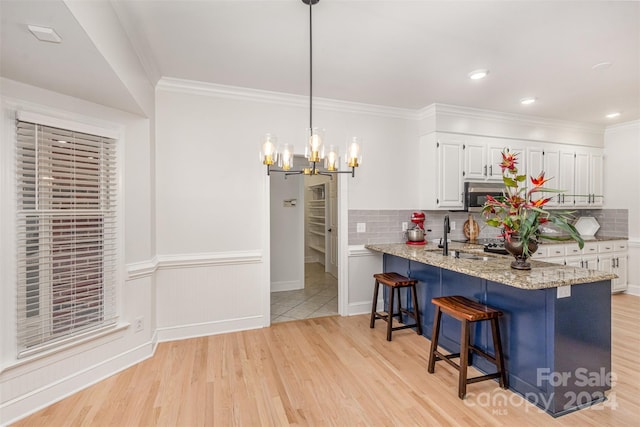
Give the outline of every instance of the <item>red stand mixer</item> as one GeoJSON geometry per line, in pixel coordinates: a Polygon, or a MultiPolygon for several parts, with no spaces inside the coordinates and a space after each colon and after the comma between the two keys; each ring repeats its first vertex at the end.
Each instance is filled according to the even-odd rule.
{"type": "Polygon", "coordinates": [[[406,244],[411,245],[424,245],[426,244],[424,224],[426,217],[423,212],[413,212],[411,217],[411,221],[415,224],[414,228],[410,229],[406,231],[407,240],[406,244]]]}

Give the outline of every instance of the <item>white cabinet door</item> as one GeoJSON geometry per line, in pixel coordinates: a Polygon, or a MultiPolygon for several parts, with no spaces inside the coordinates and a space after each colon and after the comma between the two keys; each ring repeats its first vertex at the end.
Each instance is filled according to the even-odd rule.
{"type": "MultiPolygon", "coordinates": [[[[502,180],[502,169],[499,167],[502,162],[502,153],[505,147],[496,145],[489,145],[487,148],[487,178],[490,180],[502,180]]],[[[524,166],[523,152],[518,156],[519,164],[518,166],[520,174],[524,173],[524,166]]]]}
{"type": "Polygon", "coordinates": [[[565,265],[577,268],[581,268],[583,267],[582,258],[581,256],[567,256],[565,259],[565,265]]]}
{"type": "Polygon", "coordinates": [[[615,265],[612,271],[614,274],[618,275],[618,278],[612,281],[612,292],[619,292],[626,291],[628,286],[628,256],[625,252],[624,254],[620,253],[621,254],[615,254],[613,260],[615,265]]]}
{"type": "Polygon", "coordinates": [[[545,150],[540,147],[528,147],[526,150],[526,171],[527,175],[532,176],[538,176],[542,171],[546,171],[544,164],[544,154],[545,150]]]}
{"type": "Polygon", "coordinates": [[[463,145],[461,141],[457,140],[453,140],[447,141],[439,138],[438,143],[439,185],[437,204],[441,208],[463,208],[463,193],[464,189],[463,178],[463,145]]]}
{"type": "Polygon", "coordinates": [[[589,170],[590,158],[589,153],[580,151],[575,153],[574,192],[574,204],[577,206],[587,206],[590,200],[589,177],[589,170]]]}
{"type": "Polygon", "coordinates": [[[470,142],[466,142],[464,146],[464,179],[471,181],[502,180],[502,172],[500,165],[502,162],[502,152],[506,147],[502,144],[498,144],[494,142],[481,140],[470,142]]]}
{"type": "Polygon", "coordinates": [[[601,149],[593,148],[595,149],[582,149],[575,152],[574,193],[575,206],[593,207],[603,205],[603,155],[601,149]]]}
{"type": "Polygon", "coordinates": [[[481,143],[466,143],[464,146],[464,157],[465,159],[464,178],[468,180],[477,180],[484,181],[487,177],[488,170],[486,159],[486,145],[481,143]]]}
{"type": "MultiPolygon", "coordinates": [[[[559,176],[560,174],[560,151],[555,149],[544,148],[543,165],[543,169],[545,173],[545,177],[550,180],[545,186],[545,187],[558,190],[562,189],[559,176]]],[[[545,197],[551,197],[549,204],[549,206],[558,206],[561,195],[557,193],[548,193],[545,197]]]]}
{"type": "MultiPolygon", "coordinates": [[[[560,152],[556,149],[542,146],[540,147],[528,147],[526,150],[526,171],[527,175],[537,177],[543,172],[546,178],[550,180],[544,187],[557,190],[561,189],[559,180],[560,152]]],[[[554,192],[540,194],[534,197],[535,200],[543,197],[547,197],[551,198],[547,206],[558,206],[561,202],[562,196],[554,192]]]]}
{"type": "Polygon", "coordinates": [[[602,152],[598,150],[600,152],[591,153],[589,160],[589,182],[590,206],[602,206],[604,197],[603,192],[603,156],[602,152]]]}
{"type": "Polygon", "coordinates": [[[608,273],[612,272],[615,265],[615,262],[611,253],[598,254],[598,263],[597,270],[608,273]]]}
{"type": "Polygon", "coordinates": [[[574,157],[575,153],[572,151],[561,151],[559,153],[559,166],[557,184],[556,189],[564,191],[565,193],[557,195],[556,200],[560,205],[574,204],[573,196],[574,192],[574,186],[575,166],[574,157]]]}
{"type": "Polygon", "coordinates": [[[582,258],[582,265],[581,263],[582,268],[590,269],[593,270],[597,270],[598,268],[598,259],[597,255],[583,255],[582,258]]]}

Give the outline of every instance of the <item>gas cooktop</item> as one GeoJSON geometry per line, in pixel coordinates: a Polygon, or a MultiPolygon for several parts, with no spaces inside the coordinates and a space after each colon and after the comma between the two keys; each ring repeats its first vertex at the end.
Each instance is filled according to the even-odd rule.
{"type": "Polygon", "coordinates": [[[505,248],[503,239],[482,239],[486,241],[482,243],[484,247],[484,252],[507,255],[508,253],[505,248]]]}

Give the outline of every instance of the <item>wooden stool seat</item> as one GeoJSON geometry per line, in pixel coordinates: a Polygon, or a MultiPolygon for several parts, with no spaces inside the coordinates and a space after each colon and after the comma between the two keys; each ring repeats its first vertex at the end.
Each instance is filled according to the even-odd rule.
{"type": "Polygon", "coordinates": [[[503,313],[498,310],[461,296],[447,296],[432,299],[432,303],[436,306],[428,369],[428,373],[434,373],[436,362],[441,360],[448,363],[459,371],[458,397],[462,400],[466,393],[466,385],[471,383],[498,378],[500,387],[508,388],[506,371],[504,365],[498,320],[503,313]],[[461,322],[460,353],[446,355],[438,351],[438,340],[442,311],[461,322]],[[495,355],[491,355],[470,343],[470,323],[487,320],[491,322],[492,335],[495,355]],[[475,352],[497,366],[497,372],[472,378],[467,378],[467,369],[469,365],[469,357],[471,352],[475,352]],[[460,358],[459,365],[452,361],[453,358],[460,358]]]}
{"type": "Polygon", "coordinates": [[[392,331],[415,327],[418,334],[422,334],[417,298],[416,286],[417,280],[411,279],[394,272],[373,274],[375,280],[373,301],[370,324],[370,328],[374,328],[376,319],[381,319],[387,322],[387,341],[392,341],[392,331]],[[380,284],[390,287],[389,302],[389,313],[380,313],[376,312],[379,288],[380,284]],[[409,310],[402,308],[400,292],[400,288],[409,287],[412,293],[413,310],[409,310]],[[393,327],[393,317],[397,317],[401,319],[402,313],[414,319],[415,323],[412,324],[393,327]],[[397,293],[397,303],[398,311],[394,313],[394,301],[397,293]]]}
{"type": "Polygon", "coordinates": [[[448,297],[433,298],[432,303],[439,306],[442,311],[459,320],[465,319],[470,322],[488,320],[502,315],[501,311],[487,306],[480,303],[461,296],[446,296],[448,297]]]}

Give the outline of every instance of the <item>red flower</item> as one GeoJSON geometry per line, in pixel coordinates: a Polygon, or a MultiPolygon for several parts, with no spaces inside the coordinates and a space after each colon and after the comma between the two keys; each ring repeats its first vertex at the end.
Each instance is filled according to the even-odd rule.
{"type": "Polygon", "coordinates": [[[539,187],[541,186],[549,180],[547,179],[546,178],[545,180],[544,175],[546,173],[542,172],[541,173],[537,178],[532,177],[530,178],[532,183],[535,187],[539,187]]]}
{"type": "Polygon", "coordinates": [[[539,207],[543,206],[551,200],[551,198],[542,198],[544,199],[540,199],[532,201],[532,205],[535,207],[539,207]]]}
{"type": "Polygon", "coordinates": [[[502,152],[502,157],[503,159],[500,165],[501,168],[504,173],[505,168],[511,171],[512,171],[516,169],[517,159],[516,155],[510,153],[502,152]]]}

